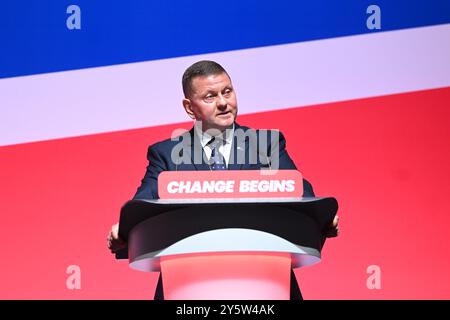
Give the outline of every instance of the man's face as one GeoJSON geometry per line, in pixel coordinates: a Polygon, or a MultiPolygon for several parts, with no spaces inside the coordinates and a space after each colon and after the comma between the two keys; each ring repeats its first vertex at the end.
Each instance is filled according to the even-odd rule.
{"type": "Polygon", "coordinates": [[[231,126],[234,122],[237,115],[237,99],[229,76],[225,73],[207,76],[201,76],[193,78],[191,86],[192,90],[191,94],[182,101],[186,111],[191,118],[202,122],[202,127],[203,131],[210,129],[217,129],[222,131],[231,126]]]}

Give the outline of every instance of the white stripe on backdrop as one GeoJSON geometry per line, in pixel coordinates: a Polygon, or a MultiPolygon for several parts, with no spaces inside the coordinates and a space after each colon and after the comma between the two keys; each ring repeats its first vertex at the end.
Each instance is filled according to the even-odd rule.
{"type": "Polygon", "coordinates": [[[0,80],[0,146],[74,136],[145,127],[180,122],[188,120],[181,106],[181,76],[186,67],[197,60],[210,59],[218,61],[229,71],[237,92],[241,114],[390,94],[450,86],[450,24],[442,25],[290,44],[129,64],[4,79],[0,80]]]}

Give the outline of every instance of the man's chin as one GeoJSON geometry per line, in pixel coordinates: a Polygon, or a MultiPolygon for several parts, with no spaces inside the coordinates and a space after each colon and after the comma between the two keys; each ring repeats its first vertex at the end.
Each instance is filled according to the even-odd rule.
{"type": "Polygon", "coordinates": [[[222,131],[223,131],[232,127],[235,119],[235,117],[234,116],[227,119],[223,119],[219,121],[215,121],[214,123],[210,123],[206,126],[203,126],[203,130],[205,131],[211,129],[222,131]]]}
{"type": "Polygon", "coordinates": [[[229,119],[223,120],[216,123],[216,128],[220,130],[224,130],[231,127],[233,125],[234,121],[234,117],[230,117],[229,119]]]}

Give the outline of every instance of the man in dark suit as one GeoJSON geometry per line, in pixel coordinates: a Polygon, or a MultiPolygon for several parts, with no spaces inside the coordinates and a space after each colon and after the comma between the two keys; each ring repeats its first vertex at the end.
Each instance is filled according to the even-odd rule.
{"type": "MultiPolygon", "coordinates": [[[[147,156],[149,163],[141,185],[133,199],[159,199],[157,186],[159,174],[163,171],[179,171],[212,170],[211,147],[207,156],[208,141],[221,139],[205,133],[201,134],[200,130],[195,125],[191,130],[173,139],[169,139],[156,143],[149,147],[147,156]]],[[[278,170],[297,169],[286,150],[286,142],[284,137],[279,131],[265,130],[254,130],[248,127],[242,126],[235,122],[228,134],[224,134],[219,151],[223,149],[225,169],[230,170],[254,170],[267,169],[278,170]],[[230,150],[225,150],[228,144],[230,150]]],[[[311,184],[303,179],[304,197],[313,197],[314,193],[311,184]]]]}
{"type": "MultiPolygon", "coordinates": [[[[184,108],[189,117],[195,121],[193,128],[189,131],[176,137],[154,144],[149,147],[147,156],[149,163],[144,177],[133,199],[158,199],[158,176],[163,171],[222,170],[252,170],[269,169],[276,170],[297,169],[294,163],[287,153],[285,139],[281,132],[274,130],[256,130],[236,124],[236,118],[238,109],[236,95],[230,77],[223,67],[212,61],[199,61],[188,68],[185,72],[182,79],[183,90],[185,97],[182,102],[184,108]]],[[[118,223],[112,229],[108,237],[108,246],[113,253],[126,245],[118,236],[118,223]]],[[[292,271],[291,276],[291,299],[302,299],[292,271]]],[[[337,218],[323,236],[325,237],[337,236],[338,231],[337,218]]],[[[314,193],[311,184],[304,179],[304,197],[313,197],[314,193]]],[[[160,277],[156,294],[157,299],[162,297],[162,283],[160,277]]]]}

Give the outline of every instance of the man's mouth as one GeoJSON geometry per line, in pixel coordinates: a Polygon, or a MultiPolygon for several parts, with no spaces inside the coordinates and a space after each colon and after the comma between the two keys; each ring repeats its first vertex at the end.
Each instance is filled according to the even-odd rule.
{"type": "Polygon", "coordinates": [[[218,116],[225,116],[231,113],[230,111],[225,111],[227,112],[222,112],[217,115],[218,116]]]}

